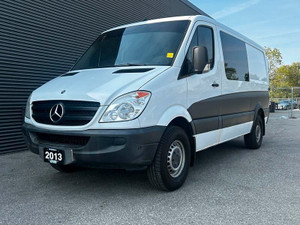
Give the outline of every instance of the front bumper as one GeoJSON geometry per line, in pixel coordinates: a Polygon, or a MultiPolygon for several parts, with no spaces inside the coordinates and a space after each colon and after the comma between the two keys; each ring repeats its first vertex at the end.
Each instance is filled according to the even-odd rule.
{"type": "Polygon", "coordinates": [[[45,148],[55,148],[64,151],[65,159],[63,165],[72,164],[84,167],[100,168],[140,169],[144,168],[151,164],[154,158],[159,141],[165,129],[165,126],[157,126],[145,128],[120,130],[95,130],[73,131],[55,131],[38,128],[32,125],[24,123],[23,130],[29,149],[34,153],[38,154],[43,158],[43,152],[45,148]]]}

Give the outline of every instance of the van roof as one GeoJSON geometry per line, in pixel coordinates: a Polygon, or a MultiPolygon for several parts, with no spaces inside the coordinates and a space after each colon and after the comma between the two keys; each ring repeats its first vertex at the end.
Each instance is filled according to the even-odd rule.
{"type": "Polygon", "coordinates": [[[156,19],[148,20],[143,21],[129,24],[122,25],[105,31],[106,32],[113,30],[129,27],[141,25],[148,24],[164,22],[174,21],[187,20],[192,20],[192,19],[197,16],[179,16],[175,17],[169,17],[156,19]]]}
{"type": "Polygon", "coordinates": [[[211,23],[224,30],[230,34],[257,48],[263,51],[264,51],[264,48],[255,42],[245,36],[230,28],[210,17],[202,15],[192,15],[190,16],[185,16],[169,17],[157,19],[143,21],[124,25],[113,28],[108,30],[104,32],[103,33],[114,30],[129,27],[147,24],[158,23],[163,22],[176,21],[185,20],[189,20],[193,22],[198,21],[205,21],[211,23]]]}

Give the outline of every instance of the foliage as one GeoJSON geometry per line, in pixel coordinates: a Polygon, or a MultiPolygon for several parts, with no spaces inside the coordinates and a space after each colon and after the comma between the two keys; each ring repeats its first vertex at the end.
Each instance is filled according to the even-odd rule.
{"type": "Polygon", "coordinates": [[[300,87],[300,62],[296,62],[291,65],[284,65],[280,67],[276,70],[276,74],[277,74],[283,78],[284,82],[287,87],[300,87]]]}
{"type": "Polygon", "coordinates": [[[269,70],[270,80],[275,76],[275,72],[278,67],[282,64],[282,56],[280,50],[276,48],[272,49],[269,47],[265,47],[265,51],[269,64],[269,70]]]}
{"type": "Polygon", "coordinates": [[[269,71],[270,91],[270,97],[273,98],[283,96],[285,96],[286,92],[285,94],[286,91],[282,89],[278,89],[276,88],[281,88],[284,86],[281,82],[282,77],[276,73],[278,68],[282,63],[282,56],[280,50],[276,48],[272,49],[269,47],[265,47],[265,51],[269,64],[269,71]]]}
{"type": "MultiPolygon", "coordinates": [[[[269,72],[270,86],[270,97],[273,98],[290,98],[291,96],[291,87],[300,87],[300,62],[293,63],[292,65],[282,65],[282,56],[280,50],[276,48],[272,49],[268,47],[265,47],[266,56],[267,56],[269,62],[270,68],[269,72]]],[[[297,97],[298,94],[295,93],[297,97]]]]}

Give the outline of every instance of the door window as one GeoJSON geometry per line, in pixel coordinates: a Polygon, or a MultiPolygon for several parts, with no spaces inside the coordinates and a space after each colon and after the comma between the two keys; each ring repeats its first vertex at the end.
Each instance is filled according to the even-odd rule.
{"type": "Polygon", "coordinates": [[[208,54],[208,56],[209,64],[208,64],[206,69],[204,70],[207,72],[211,70],[213,68],[214,64],[214,43],[213,32],[212,28],[211,28],[204,26],[199,26],[198,29],[198,45],[206,47],[208,54]]]}
{"type": "Polygon", "coordinates": [[[213,68],[214,64],[214,42],[213,29],[209,27],[205,26],[198,26],[195,32],[191,42],[184,61],[182,66],[181,73],[182,76],[190,75],[192,73],[193,69],[192,61],[193,55],[193,51],[194,47],[199,46],[205,46],[208,52],[208,56],[209,62],[205,68],[203,73],[205,73],[209,71],[213,68]]]}
{"type": "Polygon", "coordinates": [[[188,48],[187,54],[183,63],[183,65],[181,71],[181,75],[186,76],[184,75],[189,75],[193,70],[192,60],[193,56],[193,48],[197,46],[198,44],[198,40],[197,33],[195,33],[192,39],[189,49],[188,48]]]}

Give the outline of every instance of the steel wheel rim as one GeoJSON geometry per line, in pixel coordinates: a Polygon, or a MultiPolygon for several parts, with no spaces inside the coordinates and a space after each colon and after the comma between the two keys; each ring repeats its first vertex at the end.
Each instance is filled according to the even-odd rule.
{"type": "Polygon", "coordinates": [[[167,167],[169,175],[174,178],[178,177],[182,172],[185,165],[185,150],[183,145],[181,141],[177,140],[175,140],[170,146],[168,151],[167,162],[167,167]]]}
{"type": "Polygon", "coordinates": [[[261,138],[261,126],[258,124],[256,127],[256,133],[255,131],[256,137],[256,141],[259,142],[261,138]]]}

